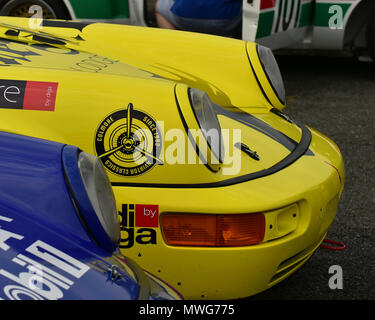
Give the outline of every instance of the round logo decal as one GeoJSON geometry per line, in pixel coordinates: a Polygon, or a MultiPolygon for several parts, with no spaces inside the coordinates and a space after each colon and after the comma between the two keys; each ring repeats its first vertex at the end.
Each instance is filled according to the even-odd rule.
{"type": "Polygon", "coordinates": [[[163,164],[159,158],[161,151],[161,143],[162,143],[160,130],[152,117],[141,111],[134,109],[130,102],[127,109],[119,110],[114,112],[106,117],[99,125],[95,137],[95,148],[97,156],[100,158],[104,166],[110,171],[115,174],[127,177],[137,176],[146,172],[153,168],[155,164],[163,164]]]}

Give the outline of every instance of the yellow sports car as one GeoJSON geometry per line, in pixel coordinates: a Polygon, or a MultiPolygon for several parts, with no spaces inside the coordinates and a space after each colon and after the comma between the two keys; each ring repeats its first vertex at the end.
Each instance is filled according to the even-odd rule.
{"type": "Polygon", "coordinates": [[[277,63],[270,50],[254,43],[220,37],[176,31],[97,23],[1,17],[0,22],[0,65],[2,73],[0,83],[0,130],[72,144],[100,158],[112,182],[122,226],[120,248],[143,267],[166,280],[188,299],[229,299],[250,296],[267,289],[289,276],[306,262],[323,240],[335,216],[345,180],[343,159],[337,146],[324,135],[292,119],[282,111],[285,106],[285,90],[277,63]]]}

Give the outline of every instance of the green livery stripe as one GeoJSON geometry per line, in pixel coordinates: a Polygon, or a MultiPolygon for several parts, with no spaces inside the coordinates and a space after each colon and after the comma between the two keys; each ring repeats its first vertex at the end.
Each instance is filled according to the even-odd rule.
{"type": "Polygon", "coordinates": [[[312,25],[314,21],[314,13],[313,2],[312,2],[302,5],[300,19],[299,23],[299,27],[303,27],[305,26],[312,25]]]}
{"type": "Polygon", "coordinates": [[[128,0],[105,0],[107,1],[99,0],[92,0],[88,1],[80,0],[70,0],[70,3],[77,18],[78,19],[126,19],[130,18],[128,0]]]}
{"type": "Polygon", "coordinates": [[[329,12],[330,7],[334,5],[336,5],[340,6],[343,10],[343,16],[344,18],[346,14],[352,3],[341,3],[334,2],[330,3],[318,3],[316,4],[314,25],[316,26],[323,27],[329,27],[329,21],[333,14],[329,12]]]}
{"type": "Polygon", "coordinates": [[[265,37],[270,35],[272,31],[273,24],[275,12],[273,11],[266,11],[268,12],[261,13],[259,17],[258,26],[257,31],[256,38],[260,38],[265,37]]]}

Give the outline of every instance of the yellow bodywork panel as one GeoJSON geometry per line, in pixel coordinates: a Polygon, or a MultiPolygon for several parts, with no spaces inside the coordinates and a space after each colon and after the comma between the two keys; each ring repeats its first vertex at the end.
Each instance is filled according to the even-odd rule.
{"type": "Polygon", "coordinates": [[[122,227],[120,247],[123,253],[136,261],[143,267],[172,285],[188,299],[227,299],[245,297],[266,289],[287,277],[307,261],[324,237],[335,216],[345,179],[343,159],[338,148],[331,140],[314,130],[284,118],[270,110],[283,108],[265,75],[253,44],[238,40],[185,32],[95,23],[44,21],[41,30],[30,30],[27,19],[1,17],[0,22],[0,62],[2,73],[0,81],[0,130],[71,144],[98,156],[106,169],[113,186],[122,227]],[[239,247],[212,247],[172,246],[167,244],[160,220],[165,213],[230,215],[235,214],[262,213],[265,219],[264,239],[256,245],[239,247]],[[225,155],[221,163],[212,164],[213,158],[208,155],[204,159],[202,151],[208,143],[202,133],[189,96],[190,87],[207,93],[214,107],[224,138],[225,155]],[[257,153],[259,160],[249,151],[238,147],[241,143],[257,153]],[[196,132],[200,144],[191,140],[191,130],[196,132]]]}

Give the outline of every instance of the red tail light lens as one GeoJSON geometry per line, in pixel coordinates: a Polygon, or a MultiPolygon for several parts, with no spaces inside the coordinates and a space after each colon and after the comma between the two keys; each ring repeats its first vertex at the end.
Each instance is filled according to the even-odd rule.
{"type": "Polygon", "coordinates": [[[164,237],[167,244],[177,246],[201,246],[222,247],[245,246],[253,245],[263,241],[265,230],[265,220],[264,215],[260,213],[242,214],[227,214],[223,215],[205,214],[188,214],[166,213],[162,215],[161,222],[164,237]]]}

